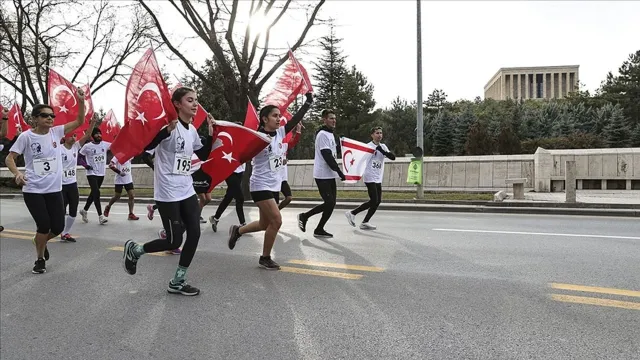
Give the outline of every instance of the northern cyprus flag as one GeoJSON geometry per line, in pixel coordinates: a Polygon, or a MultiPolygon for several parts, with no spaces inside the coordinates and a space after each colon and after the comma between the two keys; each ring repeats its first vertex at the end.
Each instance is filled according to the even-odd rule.
{"type": "Polygon", "coordinates": [[[342,168],[346,178],[345,183],[355,183],[361,179],[366,169],[368,163],[376,150],[370,145],[357,141],[345,137],[341,138],[342,160],[342,168]]]}

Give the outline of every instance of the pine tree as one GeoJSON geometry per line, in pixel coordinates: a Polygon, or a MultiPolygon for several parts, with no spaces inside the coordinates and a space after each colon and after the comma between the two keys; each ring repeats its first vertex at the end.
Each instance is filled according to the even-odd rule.
{"type": "Polygon", "coordinates": [[[493,146],[491,137],[489,135],[487,127],[482,121],[476,121],[471,127],[468,137],[465,151],[467,155],[488,155],[492,154],[493,150],[493,146]]]}
{"type": "Polygon", "coordinates": [[[342,91],[333,108],[338,112],[338,119],[336,129],[336,134],[354,139],[367,139],[370,135],[371,124],[369,115],[373,110],[375,106],[375,101],[373,97],[374,88],[372,84],[368,82],[367,78],[354,66],[346,73],[340,86],[342,91]]]}
{"type": "Polygon", "coordinates": [[[630,144],[633,147],[640,147],[640,124],[636,125],[635,129],[631,135],[630,144]]]}
{"type": "Polygon", "coordinates": [[[581,102],[570,106],[569,116],[570,120],[574,127],[574,131],[578,131],[584,133],[591,133],[595,125],[594,114],[591,107],[587,107],[584,102],[581,102]]]}
{"type": "Polygon", "coordinates": [[[337,37],[334,24],[333,19],[329,19],[329,34],[320,39],[320,45],[323,53],[320,57],[318,63],[314,62],[315,72],[315,80],[314,84],[315,98],[313,107],[316,112],[320,112],[324,109],[333,109],[337,107],[339,99],[342,93],[344,80],[347,72],[345,64],[345,58],[339,45],[343,39],[337,37]]]}
{"type": "Polygon", "coordinates": [[[618,105],[615,105],[612,110],[610,119],[609,120],[609,125],[606,127],[604,132],[608,146],[612,148],[623,148],[628,146],[631,134],[628,126],[628,122],[625,118],[624,111],[622,107],[618,105]]]}
{"type": "Polygon", "coordinates": [[[521,145],[520,141],[511,124],[505,123],[503,125],[499,135],[497,139],[497,149],[500,154],[504,155],[517,154],[521,152],[521,145]]]}
{"type": "Polygon", "coordinates": [[[467,106],[462,113],[458,115],[455,127],[454,134],[453,144],[454,150],[454,154],[459,155],[463,155],[465,151],[465,147],[467,139],[471,125],[475,123],[477,119],[475,115],[471,106],[467,106]]]}
{"type": "Polygon", "coordinates": [[[438,114],[435,132],[433,142],[433,152],[435,156],[446,156],[451,154],[453,150],[453,144],[452,139],[453,135],[452,122],[452,117],[448,111],[443,111],[438,114]]]}
{"type": "Polygon", "coordinates": [[[604,135],[604,131],[609,125],[611,120],[614,107],[611,103],[608,103],[596,110],[594,118],[594,125],[592,129],[592,133],[596,135],[604,135]]]}

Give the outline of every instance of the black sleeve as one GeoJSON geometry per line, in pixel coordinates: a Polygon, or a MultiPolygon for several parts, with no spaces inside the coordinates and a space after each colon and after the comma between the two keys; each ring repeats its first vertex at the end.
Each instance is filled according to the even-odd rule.
{"type": "Polygon", "coordinates": [[[391,160],[395,160],[396,158],[396,157],[393,153],[389,151],[390,152],[385,152],[384,155],[391,160]]]}
{"type": "Polygon", "coordinates": [[[143,162],[147,165],[153,170],[154,170],[154,165],[152,157],[153,156],[145,151],[144,153],[143,151],[142,158],[143,162]]]}
{"type": "Polygon", "coordinates": [[[288,133],[292,131],[303,118],[309,109],[313,101],[312,99],[308,98],[302,106],[296,113],[297,114],[293,115],[292,119],[286,123],[285,128],[285,132],[288,133]]]}
{"type": "Polygon", "coordinates": [[[339,173],[341,171],[330,149],[322,149],[320,151],[324,159],[330,168],[334,171],[339,173]]]}
{"type": "Polygon", "coordinates": [[[160,142],[170,136],[170,132],[169,132],[167,127],[164,127],[154,138],[151,142],[146,148],[145,146],[145,150],[151,150],[155,149],[160,142]]]}
{"type": "Polygon", "coordinates": [[[213,142],[213,137],[209,135],[208,135],[203,143],[203,147],[193,153],[197,155],[199,159],[203,161],[207,160],[211,151],[212,146],[213,142]]]}

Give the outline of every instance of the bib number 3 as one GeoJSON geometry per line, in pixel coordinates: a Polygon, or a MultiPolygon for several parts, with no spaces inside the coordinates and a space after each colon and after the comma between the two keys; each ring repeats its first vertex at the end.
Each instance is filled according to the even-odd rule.
{"type": "Polygon", "coordinates": [[[43,159],[33,159],[33,165],[34,171],[37,175],[41,176],[45,176],[57,172],[57,162],[55,158],[45,158],[43,159]]]}
{"type": "Polygon", "coordinates": [[[188,175],[190,174],[191,166],[191,157],[177,156],[175,157],[173,173],[175,174],[184,175],[188,175]]]}

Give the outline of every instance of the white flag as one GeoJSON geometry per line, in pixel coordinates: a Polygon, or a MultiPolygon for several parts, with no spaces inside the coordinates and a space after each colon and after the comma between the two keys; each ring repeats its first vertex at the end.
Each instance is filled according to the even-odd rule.
{"type": "Polygon", "coordinates": [[[375,151],[370,145],[347,138],[341,138],[342,160],[342,168],[346,178],[345,183],[355,183],[361,179],[366,169],[368,163],[375,151]]]}

